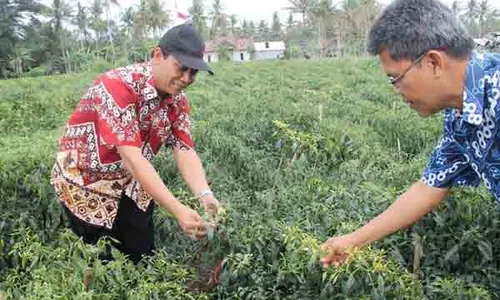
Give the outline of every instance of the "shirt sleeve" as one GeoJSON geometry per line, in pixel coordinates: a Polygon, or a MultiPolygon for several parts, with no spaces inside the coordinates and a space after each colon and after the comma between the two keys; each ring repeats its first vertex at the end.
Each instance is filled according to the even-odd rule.
{"type": "Polygon", "coordinates": [[[117,146],[132,146],[141,147],[142,141],[141,141],[138,118],[136,110],[136,97],[132,90],[119,77],[108,77],[104,75],[96,81],[95,87],[95,93],[98,116],[97,124],[99,132],[100,140],[102,144],[117,146]]]}
{"type": "Polygon", "coordinates": [[[184,149],[190,149],[194,148],[194,143],[192,139],[191,132],[190,107],[186,96],[182,95],[180,99],[174,102],[169,110],[168,115],[169,120],[172,127],[172,133],[167,140],[167,144],[173,147],[184,149]]]}
{"type": "Polygon", "coordinates": [[[422,180],[427,186],[442,188],[448,188],[454,186],[478,186],[480,183],[480,178],[471,165],[470,157],[463,151],[463,147],[449,134],[445,134],[438,143],[430,157],[423,175],[422,180]]]}

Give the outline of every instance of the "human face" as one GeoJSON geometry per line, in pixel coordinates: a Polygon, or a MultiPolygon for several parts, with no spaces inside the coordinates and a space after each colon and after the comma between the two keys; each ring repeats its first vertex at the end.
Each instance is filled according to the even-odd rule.
{"type": "Polygon", "coordinates": [[[158,47],[153,50],[152,66],[152,70],[156,88],[160,92],[168,94],[177,94],[194,82],[198,70],[184,66],[171,54],[165,57],[162,53],[160,48],[158,47]]]}
{"type": "Polygon", "coordinates": [[[388,75],[389,81],[390,84],[394,86],[397,85],[398,82],[402,80],[407,73],[411,71],[414,67],[418,65],[424,57],[426,53],[425,53],[418,57],[403,73],[394,77],[390,75],[388,75]]]}
{"type": "Polygon", "coordinates": [[[440,84],[440,76],[436,76],[436,67],[439,68],[441,63],[440,61],[441,55],[438,51],[431,50],[424,53],[414,61],[404,59],[397,61],[392,59],[385,48],[380,54],[380,59],[383,70],[389,78],[389,82],[393,85],[395,92],[399,94],[404,98],[405,102],[421,116],[426,117],[438,112],[444,108],[444,93],[440,84]]]}

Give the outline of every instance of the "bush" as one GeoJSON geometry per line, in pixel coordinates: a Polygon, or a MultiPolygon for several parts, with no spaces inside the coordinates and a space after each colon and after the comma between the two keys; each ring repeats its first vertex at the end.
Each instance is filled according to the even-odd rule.
{"type": "MultiPolygon", "coordinates": [[[[246,64],[217,64],[214,77],[199,73],[196,84],[187,91],[192,110],[193,136],[212,188],[218,198],[226,204],[226,219],[212,237],[195,243],[180,232],[173,217],[161,209],[155,212],[157,254],[136,267],[115,252],[116,261],[107,265],[93,262],[95,279],[86,292],[83,282],[85,269],[98,252],[98,248],[84,245],[65,229],[58,201],[48,183],[58,141],[68,117],[96,75],[111,66],[96,60],[93,73],[0,81],[0,256],[0,289],[12,299],[433,299],[496,299],[500,291],[500,238],[499,213],[486,189],[457,190],[436,210],[415,225],[352,255],[348,263],[339,268],[322,269],[318,262],[320,244],[329,236],[346,233],[362,225],[382,211],[413,182],[419,178],[428,156],[440,134],[443,118],[420,119],[394,96],[374,60],[357,58],[343,60],[250,62],[246,64]],[[220,284],[214,287],[210,272],[223,260],[220,284]]],[[[176,169],[170,151],[161,151],[153,162],[162,178],[177,197],[193,208],[200,208],[189,194],[176,169]]]]}

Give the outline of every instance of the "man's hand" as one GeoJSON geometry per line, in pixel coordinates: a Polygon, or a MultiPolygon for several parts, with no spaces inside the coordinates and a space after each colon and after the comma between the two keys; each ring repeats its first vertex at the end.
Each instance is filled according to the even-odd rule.
{"type": "Polygon", "coordinates": [[[190,208],[182,204],[175,212],[174,214],[176,218],[179,225],[185,234],[198,240],[206,236],[207,233],[205,223],[197,212],[190,208]]]}
{"type": "Polygon", "coordinates": [[[337,266],[344,262],[348,251],[353,248],[361,248],[394,232],[410,225],[417,221],[429,212],[441,202],[448,195],[448,189],[444,188],[437,188],[428,186],[421,181],[415,183],[404,193],[387,209],[367,224],[350,234],[332,238],[323,244],[322,248],[327,251],[327,255],[319,261],[325,266],[330,266],[333,262],[333,265],[337,266]]]}
{"type": "Polygon", "coordinates": [[[221,209],[221,205],[219,201],[213,196],[213,194],[202,196],[199,200],[204,209],[210,217],[212,221],[221,209]]]}
{"type": "Polygon", "coordinates": [[[344,235],[340,236],[331,238],[321,245],[321,250],[327,253],[319,260],[323,267],[328,267],[333,264],[336,267],[345,262],[349,251],[357,246],[355,239],[350,235],[344,235]]]}
{"type": "Polygon", "coordinates": [[[174,157],[177,163],[178,168],[180,171],[184,180],[191,190],[192,193],[197,197],[204,209],[211,219],[214,219],[220,211],[221,205],[217,199],[213,195],[210,191],[210,188],[205,177],[205,173],[200,160],[196,152],[192,149],[187,150],[174,147],[174,157]]]}

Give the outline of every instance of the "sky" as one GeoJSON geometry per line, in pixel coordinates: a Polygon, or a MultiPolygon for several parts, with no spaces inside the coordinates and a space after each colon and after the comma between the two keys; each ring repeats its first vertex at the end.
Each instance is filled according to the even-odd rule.
{"type": "MultiPolygon", "coordinates": [[[[291,5],[288,0],[221,0],[224,11],[228,14],[236,14],[240,20],[246,19],[258,22],[261,20],[266,20],[270,25],[272,21],[272,15],[275,11],[279,13],[281,22],[284,23],[288,18],[290,12],[285,9],[291,5]]],[[[177,6],[178,11],[187,14],[188,8],[192,5],[192,0],[161,0],[166,8],[174,12],[177,6]]],[[[140,0],[118,0],[120,4],[121,9],[132,6],[137,6],[140,2],[140,0]]],[[[75,3],[78,1],[85,5],[89,5],[93,0],[69,0],[75,3]]],[[[211,6],[212,0],[204,0],[207,12],[211,6]]],[[[494,3],[493,5],[500,8],[500,0],[490,0],[490,3],[494,3]]],[[[380,0],[378,1],[384,5],[388,4],[393,0],[380,0]]],[[[446,4],[450,5],[454,0],[441,0],[446,4]]],[[[49,5],[53,0],[42,0],[42,2],[49,5]]],[[[118,14],[111,13],[113,16],[117,18],[118,14]]],[[[341,2],[338,0],[333,0],[332,3],[341,2]]],[[[466,0],[460,1],[464,4],[466,0]]],[[[297,15],[297,20],[299,20],[299,16],[297,15]]]]}

